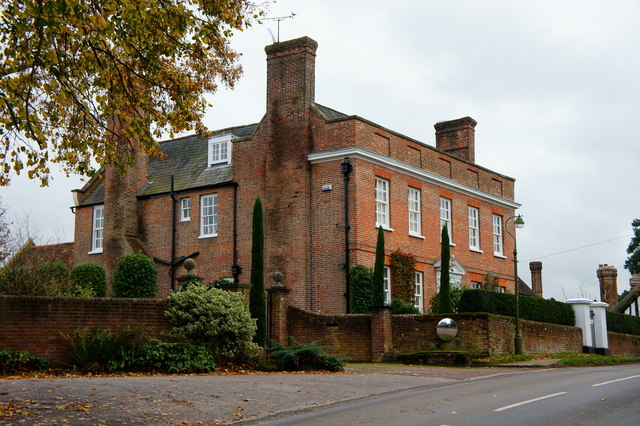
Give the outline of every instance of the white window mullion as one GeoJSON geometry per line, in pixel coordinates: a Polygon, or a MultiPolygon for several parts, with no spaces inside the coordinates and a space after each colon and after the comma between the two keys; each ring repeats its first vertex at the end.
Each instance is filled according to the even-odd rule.
{"type": "Polygon", "coordinates": [[[415,299],[414,306],[418,309],[420,313],[423,313],[423,273],[419,271],[415,271],[415,299]]]}
{"type": "Polygon", "coordinates": [[[389,181],[385,179],[380,178],[376,178],[376,227],[390,228],[389,213],[389,181]]]}
{"type": "Polygon", "coordinates": [[[385,305],[390,305],[391,303],[391,284],[390,271],[390,267],[386,266],[384,266],[383,273],[384,271],[383,279],[384,285],[385,305]]]}
{"type": "Polygon", "coordinates": [[[502,221],[502,216],[494,214],[493,217],[493,229],[494,255],[499,256],[503,256],[503,244],[502,221]]]}
{"type": "Polygon", "coordinates": [[[93,207],[92,230],[92,240],[91,253],[103,253],[104,210],[104,205],[97,205],[93,207]]]}
{"type": "Polygon", "coordinates": [[[408,214],[409,230],[409,234],[415,236],[421,236],[421,197],[420,190],[410,187],[408,190],[408,214]]]}
{"type": "Polygon", "coordinates": [[[479,233],[479,211],[476,207],[468,207],[469,217],[469,249],[478,251],[480,250],[479,233]]]}
{"type": "Polygon", "coordinates": [[[201,238],[206,237],[212,237],[217,235],[218,213],[217,194],[208,195],[202,196],[200,200],[201,220],[201,238]]]}
{"type": "Polygon", "coordinates": [[[190,199],[191,198],[188,197],[180,199],[180,221],[190,221],[190,199]]]}
{"type": "Polygon", "coordinates": [[[451,216],[451,200],[444,198],[440,198],[440,231],[446,224],[447,228],[449,237],[451,245],[453,243],[452,239],[451,216]]]}

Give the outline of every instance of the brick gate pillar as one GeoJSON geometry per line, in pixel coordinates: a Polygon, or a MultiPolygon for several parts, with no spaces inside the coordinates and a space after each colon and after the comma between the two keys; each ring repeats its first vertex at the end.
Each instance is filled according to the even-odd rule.
{"type": "Polygon", "coordinates": [[[372,362],[378,362],[382,361],[385,355],[391,351],[393,347],[392,324],[391,307],[387,306],[383,306],[381,307],[373,307],[371,311],[371,357],[372,362]]]}
{"type": "Polygon", "coordinates": [[[280,284],[276,284],[267,290],[268,294],[268,331],[267,329],[268,338],[286,346],[288,343],[288,332],[287,317],[289,304],[288,297],[291,290],[280,284]]]}
{"type": "Polygon", "coordinates": [[[618,303],[617,280],[617,270],[615,267],[604,264],[599,266],[597,273],[600,285],[600,301],[608,304],[608,310],[612,310],[618,303]]]}

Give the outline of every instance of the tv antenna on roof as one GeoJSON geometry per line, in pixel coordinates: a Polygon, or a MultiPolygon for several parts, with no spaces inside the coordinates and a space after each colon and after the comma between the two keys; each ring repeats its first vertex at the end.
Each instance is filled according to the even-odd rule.
{"type": "Polygon", "coordinates": [[[280,26],[280,22],[286,19],[291,19],[295,17],[296,15],[293,11],[290,15],[286,16],[278,17],[264,18],[261,20],[265,21],[268,20],[273,20],[277,22],[277,39],[274,38],[272,34],[270,28],[269,31],[271,34],[272,39],[274,43],[279,43],[280,26]]]}

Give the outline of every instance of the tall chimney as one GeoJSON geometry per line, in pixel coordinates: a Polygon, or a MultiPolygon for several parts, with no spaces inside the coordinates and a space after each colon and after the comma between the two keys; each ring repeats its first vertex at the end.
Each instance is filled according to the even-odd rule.
{"type": "Polygon", "coordinates": [[[281,116],[292,110],[306,109],[314,103],[315,87],[315,57],[318,44],[308,36],[296,39],[282,42],[264,47],[267,55],[267,115],[275,114],[281,116]]]}
{"type": "Polygon", "coordinates": [[[436,132],[436,148],[440,150],[451,154],[460,158],[471,162],[475,162],[475,127],[478,123],[470,117],[464,117],[455,120],[440,122],[434,125],[436,132]]]}
{"type": "Polygon", "coordinates": [[[600,295],[601,301],[609,304],[608,310],[612,310],[618,304],[617,281],[617,269],[613,266],[605,264],[599,266],[597,273],[600,285],[600,295]]]}
{"type": "Polygon", "coordinates": [[[542,282],[542,262],[538,261],[533,261],[529,263],[531,275],[532,288],[534,295],[541,298],[543,297],[542,282]]]}

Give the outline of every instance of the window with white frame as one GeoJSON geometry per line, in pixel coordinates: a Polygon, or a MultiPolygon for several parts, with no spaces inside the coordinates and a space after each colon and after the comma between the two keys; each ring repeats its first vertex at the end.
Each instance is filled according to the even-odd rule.
{"type": "Polygon", "coordinates": [[[499,287],[496,287],[496,291],[500,293],[505,293],[506,291],[505,287],[501,286],[497,286],[499,287]]]}
{"type": "Polygon", "coordinates": [[[446,225],[447,227],[450,243],[452,242],[451,215],[451,200],[446,198],[440,197],[440,231],[446,225]]]}
{"type": "Polygon", "coordinates": [[[205,195],[200,198],[201,224],[201,233],[200,237],[212,237],[217,235],[218,213],[217,194],[212,194],[208,195],[205,195]]]}
{"type": "Polygon", "coordinates": [[[376,227],[390,228],[389,213],[389,181],[385,179],[380,178],[376,178],[376,185],[375,189],[376,201],[376,227]]]}
{"type": "Polygon", "coordinates": [[[415,236],[421,236],[421,195],[420,190],[415,188],[409,187],[408,190],[408,212],[409,234],[415,236]]]}
{"type": "Polygon", "coordinates": [[[211,166],[218,164],[231,164],[231,135],[224,135],[222,136],[213,137],[209,139],[208,154],[208,165],[211,166]]]}
{"type": "Polygon", "coordinates": [[[93,207],[92,232],[92,240],[91,253],[103,253],[103,241],[104,219],[104,205],[97,205],[93,207]]]}
{"type": "Polygon", "coordinates": [[[384,266],[383,272],[384,272],[383,276],[384,290],[384,296],[385,302],[384,300],[385,305],[390,305],[391,303],[391,286],[390,269],[388,266],[384,266]]]}
{"type": "Polygon", "coordinates": [[[468,208],[469,226],[469,247],[471,250],[480,251],[479,232],[479,212],[478,208],[469,206],[468,208]]]}
{"type": "Polygon", "coordinates": [[[503,256],[503,237],[502,216],[494,214],[493,217],[493,235],[494,251],[494,255],[499,256],[503,256]]]}
{"type": "Polygon", "coordinates": [[[180,221],[190,221],[190,199],[191,198],[188,197],[180,199],[180,221]]]}
{"type": "Polygon", "coordinates": [[[418,309],[420,313],[423,313],[423,273],[419,271],[415,271],[415,293],[414,306],[418,309]]]}
{"type": "Polygon", "coordinates": [[[482,283],[477,281],[472,281],[471,284],[471,289],[482,289],[482,283]]]}

